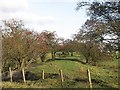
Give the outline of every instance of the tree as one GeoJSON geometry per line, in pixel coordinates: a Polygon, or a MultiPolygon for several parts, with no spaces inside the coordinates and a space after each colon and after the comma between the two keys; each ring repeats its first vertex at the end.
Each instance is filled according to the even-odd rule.
{"type": "Polygon", "coordinates": [[[13,20],[3,21],[4,24],[2,32],[3,33],[2,37],[3,37],[2,43],[3,41],[3,59],[2,64],[4,69],[6,70],[10,65],[13,69],[17,69],[21,70],[22,67],[26,67],[28,65],[33,61],[31,60],[34,60],[38,58],[38,54],[40,54],[36,52],[36,45],[37,41],[36,41],[37,39],[36,34],[28,29],[25,28],[22,21],[19,21],[12,19],[13,20]]]}
{"type": "Polygon", "coordinates": [[[47,33],[45,32],[40,32],[42,33],[38,34],[38,40],[37,51],[39,54],[39,56],[42,62],[44,62],[45,58],[46,58],[46,54],[49,52],[49,48],[47,44],[47,33]]]}
{"type": "Polygon", "coordinates": [[[64,42],[63,47],[64,45],[64,50],[62,50],[69,53],[70,51],[71,55],[72,56],[73,56],[73,52],[76,52],[77,48],[76,50],[77,46],[77,42],[71,39],[66,39],[64,42]]]}
{"type": "MultiPolygon", "coordinates": [[[[81,8],[79,7],[88,6],[86,7],[88,11],[87,10],[87,15],[90,16],[89,23],[86,24],[89,26],[86,26],[90,28],[91,26],[92,28],[93,31],[93,28],[96,28],[96,25],[100,25],[97,23],[101,23],[100,26],[100,27],[101,28],[97,29],[94,30],[92,35],[95,35],[96,34],[98,40],[99,37],[98,36],[102,37],[99,39],[103,42],[106,42],[106,44],[111,45],[112,45],[113,48],[111,48],[112,50],[120,52],[120,25],[119,27],[120,21],[120,1],[116,2],[91,2],[93,3],[87,2],[80,2],[76,5],[79,5],[77,6],[77,10],[78,10],[81,8]],[[94,25],[90,26],[91,24],[89,25],[90,22],[94,23],[92,24],[94,25]],[[99,33],[100,31],[100,34],[99,35],[95,33],[99,33]],[[102,28],[102,30],[99,29],[102,28]]],[[[92,32],[91,30],[90,32],[92,32]]]]}
{"type": "Polygon", "coordinates": [[[43,42],[49,50],[50,53],[51,51],[52,58],[54,61],[56,50],[55,49],[58,44],[59,39],[57,39],[57,34],[56,36],[55,32],[46,31],[46,30],[42,32],[41,32],[40,36],[39,34],[40,40],[43,40],[39,42],[43,42]]]}

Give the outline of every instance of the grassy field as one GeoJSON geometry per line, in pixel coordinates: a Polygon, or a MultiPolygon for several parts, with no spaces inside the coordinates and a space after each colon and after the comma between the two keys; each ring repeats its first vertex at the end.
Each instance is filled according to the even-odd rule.
{"type": "Polygon", "coordinates": [[[91,76],[92,80],[93,88],[118,88],[118,67],[119,69],[118,64],[118,60],[106,61],[100,62],[97,66],[87,65],[77,61],[78,57],[69,57],[67,58],[63,58],[57,59],[53,61],[50,61],[36,64],[29,67],[29,71],[34,74],[38,77],[40,77],[36,80],[27,80],[27,83],[25,84],[22,82],[11,82],[13,83],[6,81],[8,82],[3,81],[2,83],[2,87],[7,88],[42,88],[61,88],[60,78],[59,74],[59,70],[62,69],[64,78],[63,87],[66,88],[88,88],[89,86],[87,74],[87,69],[89,68],[91,72],[91,76]],[[40,78],[42,77],[41,75],[43,69],[45,72],[45,79],[43,80],[40,78]]]}

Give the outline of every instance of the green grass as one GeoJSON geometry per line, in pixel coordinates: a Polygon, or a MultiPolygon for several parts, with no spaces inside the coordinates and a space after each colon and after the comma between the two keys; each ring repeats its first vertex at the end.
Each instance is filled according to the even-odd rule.
{"type": "Polygon", "coordinates": [[[33,67],[30,69],[32,72],[38,74],[36,73],[41,73],[41,72],[44,68],[45,72],[50,73],[59,73],[59,70],[62,69],[65,75],[66,75],[71,78],[73,78],[73,76],[75,76],[79,74],[80,73],[76,73],[79,72],[80,68],[80,63],[74,61],[62,60],[55,60],[57,61],[53,61],[46,63],[44,61],[44,64],[36,67],[33,67]]]}
{"type": "Polygon", "coordinates": [[[93,88],[118,88],[118,60],[109,61],[105,61],[101,62],[96,66],[94,66],[83,64],[79,62],[75,61],[71,61],[72,58],[75,59],[75,57],[70,57],[69,56],[70,60],[67,58],[63,58],[66,60],[57,60],[46,62],[41,63],[43,64],[37,64],[36,66],[32,67],[29,68],[29,71],[39,76],[40,78],[39,80],[33,81],[27,81],[27,83],[26,84],[22,83],[12,82],[14,83],[8,82],[3,82],[3,87],[10,87],[23,88],[21,87],[27,88],[31,87],[32,88],[36,87],[37,88],[60,88],[61,86],[60,82],[60,78],[59,77],[57,78],[51,79],[53,78],[48,78],[48,77],[43,80],[41,78],[41,73],[43,69],[45,72],[45,74],[59,74],[59,70],[62,69],[63,71],[64,78],[64,82],[63,84],[64,88],[87,88],[89,87],[87,74],[86,70],[89,68],[91,72],[91,76],[93,85],[93,88]],[[78,81],[75,80],[78,79],[78,81]]]}
{"type": "Polygon", "coordinates": [[[24,83],[10,82],[2,82],[1,86],[0,87],[2,86],[4,88],[45,88],[41,86],[39,86],[37,85],[32,82],[32,83],[29,81],[26,82],[28,83],[24,83]]]}

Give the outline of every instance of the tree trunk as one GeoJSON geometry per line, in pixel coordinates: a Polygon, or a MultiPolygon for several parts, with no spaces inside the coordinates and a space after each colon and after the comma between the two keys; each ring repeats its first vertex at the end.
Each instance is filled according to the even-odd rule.
{"type": "Polygon", "coordinates": [[[73,52],[71,52],[71,56],[73,56],[73,52]]]}
{"type": "Polygon", "coordinates": [[[89,60],[88,59],[87,57],[86,59],[86,64],[87,64],[89,60]]]}
{"type": "Polygon", "coordinates": [[[41,61],[44,62],[44,56],[41,56],[41,61]]]}
{"type": "Polygon", "coordinates": [[[44,62],[44,61],[41,57],[41,61],[44,62]]]}
{"type": "Polygon", "coordinates": [[[25,68],[25,63],[24,65],[25,61],[23,58],[21,65],[20,69],[21,67],[21,71],[24,66],[25,68]]]}
{"type": "Polygon", "coordinates": [[[96,66],[96,61],[94,59],[94,66],[96,66]]]}
{"type": "Polygon", "coordinates": [[[51,52],[52,60],[56,59],[55,58],[55,53],[53,52],[51,52]]]}
{"type": "Polygon", "coordinates": [[[42,53],[41,57],[40,57],[42,62],[44,62],[45,58],[45,53],[42,53]]]}
{"type": "Polygon", "coordinates": [[[118,59],[120,59],[120,43],[118,46],[118,59]]]}

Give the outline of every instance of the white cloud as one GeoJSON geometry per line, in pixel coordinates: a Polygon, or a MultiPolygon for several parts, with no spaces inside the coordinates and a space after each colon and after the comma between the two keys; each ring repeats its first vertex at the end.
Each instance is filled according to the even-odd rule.
{"type": "Polygon", "coordinates": [[[27,0],[0,0],[0,11],[5,12],[11,12],[24,11],[24,10],[28,9],[28,4],[27,0]]]}
{"type": "Polygon", "coordinates": [[[40,24],[40,25],[52,23],[58,20],[57,19],[57,18],[50,16],[41,16],[27,12],[19,12],[9,13],[5,13],[1,12],[0,15],[1,15],[0,18],[1,20],[5,20],[14,19],[12,18],[22,20],[26,23],[29,24],[40,24]]]}
{"type": "Polygon", "coordinates": [[[57,19],[55,17],[49,16],[40,16],[40,15],[33,13],[35,14],[28,12],[30,11],[29,8],[29,4],[28,0],[0,0],[0,20],[5,20],[14,19],[12,18],[22,20],[26,23],[29,24],[42,24],[40,25],[51,23],[56,21],[57,19]]]}
{"type": "Polygon", "coordinates": [[[90,1],[88,0],[29,0],[29,1],[34,3],[37,2],[35,3],[46,2],[72,2],[85,1],[90,1]]]}

